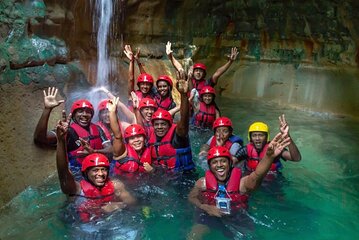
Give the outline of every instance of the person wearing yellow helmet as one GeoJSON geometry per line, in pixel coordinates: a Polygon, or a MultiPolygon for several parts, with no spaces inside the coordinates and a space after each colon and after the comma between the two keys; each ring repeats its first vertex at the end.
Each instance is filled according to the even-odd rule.
{"type": "MultiPolygon", "coordinates": [[[[265,154],[270,141],[270,132],[269,128],[267,124],[263,122],[255,122],[251,124],[248,130],[248,139],[249,143],[245,146],[239,149],[235,155],[235,156],[239,161],[246,160],[246,169],[250,171],[254,171],[265,154]]],[[[281,158],[287,161],[294,161],[296,162],[301,160],[301,155],[299,150],[291,137],[291,141],[287,149],[284,149],[278,157],[274,161],[271,166],[270,171],[275,172],[279,170],[282,166],[280,159],[281,158]]],[[[285,118],[284,113],[279,117],[279,121],[280,129],[281,133],[289,136],[289,126],[285,118]]]]}

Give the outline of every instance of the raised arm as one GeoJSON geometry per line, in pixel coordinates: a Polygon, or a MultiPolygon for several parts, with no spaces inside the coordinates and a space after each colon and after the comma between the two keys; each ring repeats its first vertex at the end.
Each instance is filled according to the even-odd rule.
{"type": "Polygon", "coordinates": [[[71,118],[71,113],[68,118],[63,119],[59,121],[56,127],[57,141],[56,161],[57,165],[57,170],[61,188],[62,192],[69,195],[78,194],[80,191],[80,186],[75,180],[73,176],[68,167],[67,153],[66,148],[66,137],[68,130],[69,123],[71,118]]]}
{"type": "Polygon", "coordinates": [[[283,150],[286,147],[290,144],[290,138],[280,133],[279,132],[269,144],[266,154],[262,160],[259,163],[255,171],[254,171],[249,175],[241,178],[240,187],[240,193],[247,193],[255,190],[269,170],[271,165],[273,161],[283,150]]]}
{"type": "Polygon", "coordinates": [[[171,42],[168,41],[166,45],[166,53],[173,66],[174,66],[178,73],[179,72],[184,70],[181,64],[177,61],[173,55],[173,52],[171,48],[171,42]]]}
{"type": "MultiPolygon", "coordinates": [[[[288,150],[290,151],[283,151],[282,156],[285,159],[291,161],[300,161],[301,159],[301,154],[295,143],[291,137],[291,141],[288,147],[288,150]]],[[[281,133],[290,137],[289,130],[289,126],[285,118],[285,116],[283,113],[279,118],[280,129],[281,133]]]]}
{"type": "Polygon", "coordinates": [[[110,123],[111,131],[112,129],[114,135],[113,144],[113,153],[114,157],[118,157],[125,153],[126,150],[123,137],[118,123],[117,112],[116,110],[119,99],[120,98],[116,97],[115,98],[109,101],[108,106],[110,123]]]}
{"type": "Polygon", "coordinates": [[[235,60],[237,58],[238,52],[236,47],[233,47],[231,50],[231,54],[229,56],[228,62],[226,64],[219,68],[217,70],[213,75],[212,78],[212,80],[215,86],[217,84],[219,77],[225,73],[235,60]]]}
{"type": "Polygon", "coordinates": [[[48,122],[52,109],[53,109],[58,106],[65,101],[63,100],[56,100],[56,96],[58,91],[58,89],[54,87],[49,87],[47,93],[44,89],[43,91],[44,99],[44,109],[35,129],[33,139],[35,144],[39,146],[55,146],[57,142],[56,134],[50,131],[48,131],[48,122]]]}
{"type": "Polygon", "coordinates": [[[145,68],[144,70],[144,66],[140,61],[140,47],[139,49],[138,47],[137,52],[134,57],[138,66],[139,70],[141,74],[146,73],[145,68]]]}
{"type": "Polygon", "coordinates": [[[129,64],[128,81],[128,96],[131,96],[131,92],[134,91],[134,58],[132,50],[130,46],[131,45],[125,45],[125,48],[124,53],[127,57],[129,60],[129,64]]]}
{"type": "Polygon", "coordinates": [[[183,70],[179,71],[181,72],[177,72],[177,90],[179,91],[181,100],[180,103],[180,120],[177,125],[176,130],[177,135],[181,137],[185,137],[188,135],[189,127],[189,101],[187,96],[188,90],[188,82],[186,79],[185,74],[183,70]]]}

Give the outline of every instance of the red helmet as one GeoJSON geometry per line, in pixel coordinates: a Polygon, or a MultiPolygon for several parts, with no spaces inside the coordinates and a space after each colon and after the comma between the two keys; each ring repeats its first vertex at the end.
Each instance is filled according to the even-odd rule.
{"type": "Polygon", "coordinates": [[[144,135],[146,138],[146,134],[144,129],[141,125],[137,124],[132,124],[128,126],[125,130],[124,134],[124,138],[126,139],[133,136],[140,135],[144,135]]]}
{"type": "Polygon", "coordinates": [[[216,96],[215,89],[213,87],[209,86],[204,86],[200,91],[200,96],[202,96],[204,94],[209,93],[214,95],[215,96],[216,96]]]}
{"type": "Polygon", "coordinates": [[[156,120],[165,120],[169,122],[171,125],[173,122],[173,120],[171,114],[167,111],[163,109],[159,108],[156,112],[153,113],[152,118],[152,125],[155,119],[156,120]]]}
{"type": "Polygon", "coordinates": [[[157,109],[157,105],[155,101],[153,99],[149,98],[144,98],[140,101],[138,109],[139,107],[140,111],[142,108],[148,107],[152,107],[156,109],[157,109]]]}
{"type": "Polygon", "coordinates": [[[216,146],[212,148],[208,151],[207,159],[208,165],[212,159],[218,157],[225,157],[229,159],[230,160],[232,159],[231,155],[229,151],[226,147],[220,146],[216,146]]]}
{"type": "Polygon", "coordinates": [[[173,83],[170,77],[166,75],[163,75],[159,76],[156,82],[156,86],[157,85],[159,81],[163,81],[167,82],[170,86],[171,88],[173,87],[173,83]]]}
{"type": "Polygon", "coordinates": [[[82,99],[75,101],[72,105],[71,110],[71,114],[74,115],[74,113],[77,109],[84,108],[88,108],[92,110],[92,116],[94,112],[94,108],[93,106],[89,101],[84,99],[82,99]]]}
{"type": "Polygon", "coordinates": [[[104,99],[106,100],[102,100],[99,104],[97,108],[97,109],[99,112],[103,110],[108,108],[107,105],[109,101],[109,99],[104,99]]]}
{"type": "Polygon", "coordinates": [[[213,130],[214,130],[218,127],[224,126],[227,127],[233,128],[233,127],[232,123],[230,119],[226,117],[220,117],[216,119],[213,124],[213,130]]]}
{"type": "Polygon", "coordinates": [[[137,79],[137,85],[139,86],[140,83],[147,83],[145,82],[152,84],[153,86],[154,81],[152,76],[151,75],[146,73],[143,73],[139,75],[137,79]]]}
{"type": "Polygon", "coordinates": [[[85,157],[82,163],[81,171],[84,172],[89,168],[92,167],[106,167],[108,168],[110,166],[108,158],[104,155],[99,153],[92,153],[85,157]]]}
{"type": "Polygon", "coordinates": [[[202,63],[196,63],[193,65],[193,69],[194,69],[198,68],[203,70],[206,71],[206,66],[202,63]]]}

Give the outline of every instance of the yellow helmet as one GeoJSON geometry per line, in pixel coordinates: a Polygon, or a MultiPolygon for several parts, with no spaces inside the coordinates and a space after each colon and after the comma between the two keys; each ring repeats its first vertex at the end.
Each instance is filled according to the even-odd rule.
{"type": "Polygon", "coordinates": [[[267,133],[267,140],[268,142],[270,138],[269,135],[269,129],[268,125],[262,122],[254,122],[254,123],[250,125],[248,132],[248,141],[250,141],[250,136],[251,132],[263,132],[267,133]]]}

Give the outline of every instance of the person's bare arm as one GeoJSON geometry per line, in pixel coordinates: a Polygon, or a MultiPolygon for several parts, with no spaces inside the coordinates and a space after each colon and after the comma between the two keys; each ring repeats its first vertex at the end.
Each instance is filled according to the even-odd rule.
{"type": "Polygon", "coordinates": [[[115,183],[115,189],[116,193],[115,194],[119,197],[121,201],[127,205],[133,205],[137,202],[136,201],[135,197],[130,194],[130,193],[126,188],[123,182],[122,182],[118,180],[113,182],[115,183]]]}
{"type": "Polygon", "coordinates": [[[180,106],[178,106],[174,107],[172,110],[171,108],[168,112],[172,115],[170,116],[174,116],[180,109],[180,106]]]}
{"type": "MultiPolygon", "coordinates": [[[[297,146],[291,137],[291,142],[288,147],[288,150],[290,151],[283,151],[282,156],[285,159],[291,161],[301,161],[301,154],[297,146]]],[[[279,118],[280,129],[281,133],[286,135],[290,137],[289,130],[289,126],[285,118],[285,116],[283,113],[279,118]]]]}
{"type": "Polygon", "coordinates": [[[212,216],[221,217],[223,214],[217,207],[213,205],[203,204],[199,199],[200,195],[202,191],[205,191],[205,178],[203,177],[196,181],[195,185],[190,192],[188,196],[188,198],[189,202],[190,202],[198,208],[203,210],[212,216]]]}
{"type": "Polygon", "coordinates": [[[71,116],[71,113],[68,118],[64,120],[64,119],[60,120],[56,126],[57,140],[58,141],[57,146],[56,156],[57,170],[60,183],[61,189],[64,194],[72,195],[80,193],[80,186],[75,180],[73,176],[68,167],[67,153],[66,148],[66,141],[65,141],[71,116]]]}
{"type": "Polygon", "coordinates": [[[116,110],[119,99],[118,97],[115,98],[109,101],[108,106],[110,122],[110,126],[112,131],[114,135],[113,144],[112,142],[113,148],[113,153],[114,157],[122,156],[125,153],[126,149],[124,142],[124,140],[118,123],[117,112],[116,110]]]}
{"type": "Polygon", "coordinates": [[[182,66],[179,62],[180,61],[177,61],[173,55],[173,52],[171,48],[171,42],[168,41],[166,45],[166,53],[173,66],[175,67],[176,71],[181,72],[179,71],[184,71],[183,67],[182,66]]]}
{"type": "Polygon", "coordinates": [[[189,101],[187,96],[188,90],[188,82],[185,78],[185,74],[183,70],[181,72],[177,72],[177,90],[179,91],[181,100],[180,105],[180,120],[177,125],[176,130],[177,135],[181,137],[185,137],[188,135],[189,127],[189,117],[190,119],[189,112],[189,101]]]}
{"type": "Polygon", "coordinates": [[[134,58],[132,50],[130,46],[131,45],[125,45],[125,48],[124,53],[127,57],[129,60],[129,64],[128,81],[128,96],[131,96],[131,92],[134,91],[134,58]]]}
{"type": "Polygon", "coordinates": [[[58,91],[58,89],[54,87],[49,87],[47,91],[43,90],[44,100],[44,109],[35,129],[33,139],[35,144],[39,146],[54,146],[57,142],[56,134],[52,132],[48,131],[48,123],[51,112],[54,108],[60,105],[60,104],[64,102],[64,100],[56,100],[56,96],[58,91]]]}
{"type": "Polygon", "coordinates": [[[134,57],[137,64],[140,72],[141,74],[146,73],[144,66],[145,65],[141,63],[140,58],[140,47],[139,49],[138,47],[137,52],[134,57]]]}
{"type": "Polygon", "coordinates": [[[215,86],[217,84],[219,77],[225,73],[235,60],[238,54],[237,48],[235,47],[234,46],[231,50],[231,54],[229,56],[228,62],[221,67],[217,69],[217,71],[213,74],[212,79],[212,80],[215,86]]]}
{"type": "Polygon", "coordinates": [[[269,144],[266,154],[262,160],[259,163],[256,169],[249,175],[241,178],[240,187],[240,193],[248,193],[256,189],[257,187],[268,172],[273,161],[283,150],[286,147],[290,144],[290,138],[280,133],[279,132],[269,144]]]}

